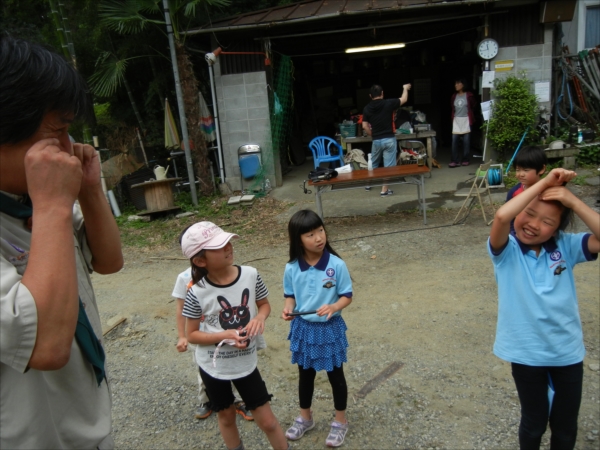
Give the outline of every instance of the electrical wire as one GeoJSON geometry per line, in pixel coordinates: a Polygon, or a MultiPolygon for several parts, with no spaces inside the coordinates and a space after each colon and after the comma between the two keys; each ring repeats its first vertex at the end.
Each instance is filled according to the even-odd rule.
{"type": "MultiPolygon", "coordinates": [[[[424,42],[448,36],[457,34],[461,34],[472,30],[480,28],[478,27],[474,27],[468,29],[441,35],[419,40],[405,42],[406,46],[407,45],[424,42]]],[[[302,57],[315,56],[335,54],[345,54],[345,49],[340,51],[329,52],[321,53],[316,53],[296,55],[287,55],[285,56],[298,57],[302,57]]],[[[275,52],[280,53],[274,50],[272,50],[275,52]]]]}
{"type": "Polygon", "coordinates": [[[396,234],[414,231],[432,230],[433,229],[451,227],[457,225],[462,224],[462,222],[460,223],[443,225],[431,227],[426,227],[394,231],[382,233],[377,233],[373,234],[354,237],[333,240],[329,242],[339,242],[360,239],[388,235],[392,234],[396,234]]]}
{"type": "MultiPolygon", "coordinates": [[[[213,27],[212,20],[208,7],[208,2],[204,2],[204,4],[209,23],[211,28],[213,27]]],[[[225,50],[229,47],[224,45],[220,43],[214,31],[211,33],[216,42],[217,42],[218,46],[225,50]]]]}

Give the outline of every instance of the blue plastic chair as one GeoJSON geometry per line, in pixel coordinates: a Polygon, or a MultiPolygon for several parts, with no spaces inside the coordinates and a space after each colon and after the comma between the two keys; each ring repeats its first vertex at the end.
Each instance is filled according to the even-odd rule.
{"type": "Polygon", "coordinates": [[[343,158],[343,150],[340,144],[337,143],[334,139],[324,136],[318,136],[311,140],[309,144],[309,147],[313,154],[314,164],[316,170],[322,162],[333,162],[337,161],[340,163],[340,167],[345,165],[343,158]],[[337,150],[337,154],[333,154],[332,150],[337,150]]]}

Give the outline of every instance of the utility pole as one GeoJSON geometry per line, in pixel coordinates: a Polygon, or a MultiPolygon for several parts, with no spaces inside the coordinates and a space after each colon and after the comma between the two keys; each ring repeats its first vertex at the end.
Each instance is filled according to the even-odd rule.
{"type": "Polygon", "coordinates": [[[174,39],[173,29],[170,16],[168,0],[163,0],[164,11],[171,56],[173,71],[175,82],[176,94],[182,131],[184,151],[185,155],[191,196],[193,205],[198,206],[198,202],[193,165],[189,144],[189,139],[182,91],[177,62],[177,58],[174,39]]]}

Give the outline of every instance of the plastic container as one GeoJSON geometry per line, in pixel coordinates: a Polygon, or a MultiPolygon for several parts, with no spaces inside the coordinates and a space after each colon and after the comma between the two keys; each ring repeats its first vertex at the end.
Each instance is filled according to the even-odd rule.
{"type": "Polygon", "coordinates": [[[369,171],[373,170],[372,158],[372,154],[370,152],[368,155],[368,169],[369,171]]]}
{"type": "Polygon", "coordinates": [[[264,191],[267,192],[271,190],[271,183],[269,178],[265,178],[264,183],[264,191]]]}
{"type": "Polygon", "coordinates": [[[344,125],[346,124],[339,124],[340,131],[340,135],[345,138],[350,137],[356,137],[356,124],[344,125]]]}

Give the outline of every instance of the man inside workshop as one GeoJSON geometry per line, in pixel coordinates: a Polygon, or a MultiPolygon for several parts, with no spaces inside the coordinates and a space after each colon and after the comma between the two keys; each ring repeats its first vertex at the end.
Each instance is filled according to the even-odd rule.
{"type": "MultiPolygon", "coordinates": [[[[383,167],[396,166],[397,148],[397,143],[393,126],[393,116],[395,111],[407,101],[411,84],[407,84],[403,85],[403,92],[400,98],[384,99],[384,92],[381,86],[376,84],[371,87],[370,92],[371,102],[365,106],[363,113],[362,126],[367,135],[372,137],[372,164],[373,168],[380,167],[383,159],[383,167]]],[[[380,196],[385,197],[393,194],[392,190],[388,189],[388,186],[382,186],[380,196]]],[[[367,190],[371,190],[368,186],[367,190]]]]}
{"type": "Polygon", "coordinates": [[[115,448],[111,433],[111,398],[106,378],[101,323],[90,279],[91,271],[107,274],[119,271],[123,265],[119,231],[101,186],[99,156],[92,146],[70,142],[68,131],[70,124],[90,111],[89,95],[84,81],[76,70],[62,57],[41,46],[0,33],[0,396],[0,448],[7,449],[100,449],[115,448]]]}

